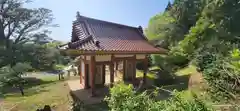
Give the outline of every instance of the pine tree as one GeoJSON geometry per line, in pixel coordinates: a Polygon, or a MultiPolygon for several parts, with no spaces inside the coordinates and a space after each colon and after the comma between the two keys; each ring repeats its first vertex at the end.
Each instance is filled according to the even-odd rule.
{"type": "Polygon", "coordinates": [[[169,11],[172,7],[172,5],[170,1],[168,1],[168,4],[166,8],[165,7],[165,11],[169,11]]]}

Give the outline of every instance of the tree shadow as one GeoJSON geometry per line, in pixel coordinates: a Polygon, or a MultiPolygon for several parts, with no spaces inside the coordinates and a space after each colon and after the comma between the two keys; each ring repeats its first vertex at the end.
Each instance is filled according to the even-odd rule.
{"type": "MultiPolygon", "coordinates": [[[[48,85],[46,84],[51,84],[57,82],[55,81],[45,81],[41,79],[34,77],[25,77],[24,80],[25,78],[24,89],[23,87],[25,95],[23,96],[29,96],[43,92],[47,92],[49,90],[43,89],[48,85]]],[[[5,86],[3,87],[1,92],[6,96],[11,97],[16,97],[21,96],[19,89],[15,87],[7,86],[5,86]]]]}
{"type": "Polygon", "coordinates": [[[24,78],[26,82],[25,83],[24,88],[26,89],[41,85],[45,86],[43,85],[47,84],[54,83],[58,81],[50,80],[46,81],[35,77],[27,77],[25,78],[24,78]]]}
{"type": "Polygon", "coordinates": [[[31,90],[24,90],[24,96],[21,95],[20,91],[16,92],[8,93],[3,96],[6,97],[26,97],[35,95],[40,93],[47,92],[50,90],[42,89],[36,89],[38,90],[34,89],[29,89],[31,90]]]}
{"type": "Polygon", "coordinates": [[[158,100],[165,100],[170,98],[171,96],[172,98],[172,92],[173,94],[174,90],[179,91],[183,91],[188,89],[189,83],[190,75],[177,76],[173,74],[170,73],[172,72],[163,71],[165,70],[156,69],[154,70],[150,70],[149,72],[157,75],[157,79],[147,78],[147,82],[149,83],[149,81],[150,81],[152,85],[148,85],[148,87],[143,90],[147,90],[150,94],[151,93],[155,90],[158,89],[158,96],[155,98],[158,100]]]}
{"type": "Polygon", "coordinates": [[[191,75],[176,76],[178,75],[173,74],[173,72],[172,71],[168,71],[159,69],[154,69],[156,70],[150,70],[149,72],[154,74],[158,77],[155,79],[151,79],[155,82],[154,83],[153,85],[159,87],[171,85],[175,86],[179,85],[179,87],[173,87],[180,91],[184,90],[188,88],[188,84],[190,76],[191,75]]]}

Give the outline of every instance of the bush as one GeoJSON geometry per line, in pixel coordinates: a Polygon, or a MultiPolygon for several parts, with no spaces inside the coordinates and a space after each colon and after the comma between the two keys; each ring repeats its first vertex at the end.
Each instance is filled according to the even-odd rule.
{"type": "Polygon", "coordinates": [[[185,67],[187,64],[188,66],[189,60],[187,59],[188,58],[182,55],[172,55],[168,57],[167,60],[169,63],[175,65],[179,67],[185,67]]]}
{"type": "Polygon", "coordinates": [[[157,85],[164,85],[173,84],[174,82],[174,73],[173,73],[177,68],[178,67],[174,65],[169,62],[168,56],[165,57],[161,55],[153,55],[153,58],[154,64],[161,68],[161,70],[159,70],[157,74],[158,78],[159,79],[157,79],[153,82],[157,85]]]}
{"type": "Polygon", "coordinates": [[[156,97],[158,93],[157,91],[152,92],[154,93],[148,94],[145,92],[141,93],[137,93],[133,90],[133,86],[131,85],[125,85],[122,83],[116,85],[112,88],[110,90],[110,97],[106,97],[105,100],[106,100],[111,111],[212,111],[212,108],[208,107],[201,99],[194,94],[192,94],[192,97],[188,99],[189,98],[184,97],[185,93],[186,92],[174,92],[174,96],[171,99],[159,101],[154,100],[151,96],[156,97]]]}
{"type": "MultiPolygon", "coordinates": [[[[240,65],[239,59],[240,51],[238,51],[234,48],[233,49],[230,54],[225,53],[230,51],[224,51],[219,47],[214,47],[210,46],[212,47],[204,47],[200,49],[199,49],[198,53],[196,57],[196,65],[203,74],[204,79],[206,80],[210,88],[209,89],[209,93],[210,91],[212,95],[215,100],[221,100],[226,99],[224,100],[236,99],[238,94],[240,93],[240,65]]],[[[227,45],[228,47],[236,47],[235,45],[231,44],[232,45],[227,45]]]]}
{"type": "Polygon", "coordinates": [[[12,87],[19,88],[20,91],[23,96],[24,94],[23,90],[23,86],[24,86],[26,82],[22,76],[23,76],[25,72],[27,72],[30,68],[31,70],[31,66],[29,64],[25,63],[17,63],[16,65],[11,67],[12,66],[7,66],[0,68],[0,74],[3,74],[1,75],[0,76],[0,85],[4,86],[8,86],[12,87]]]}
{"type": "MultiPolygon", "coordinates": [[[[139,70],[144,70],[144,62],[142,61],[138,61],[136,64],[136,68],[139,70]]],[[[151,56],[147,56],[148,58],[148,67],[151,67],[152,65],[152,60],[151,56]]]]}
{"type": "Polygon", "coordinates": [[[175,71],[177,68],[182,67],[186,67],[184,66],[188,65],[189,61],[186,56],[173,54],[170,53],[170,54],[166,56],[160,55],[154,55],[152,56],[153,60],[153,64],[158,66],[165,70],[167,70],[171,72],[175,71]]]}

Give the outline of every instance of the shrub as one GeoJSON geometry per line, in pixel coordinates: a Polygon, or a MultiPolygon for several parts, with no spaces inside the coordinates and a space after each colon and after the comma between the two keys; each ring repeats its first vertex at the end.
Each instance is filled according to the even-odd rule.
{"type": "Polygon", "coordinates": [[[22,77],[26,71],[27,72],[30,68],[31,70],[31,66],[29,64],[25,63],[17,63],[16,65],[11,67],[12,66],[7,66],[0,68],[0,74],[4,74],[3,75],[3,77],[1,77],[2,75],[0,75],[0,82],[2,85],[7,86],[18,88],[19,88],[20,91],[22,95],[24,95],[23,88],[23,87],[26,82],[24,78],[22,77]]]}
{"type": "Polygon", "coordinates": [[[173,72],[177,69],[177,65],[176,67],[175,65],[170,63],[168,60],[169,60],[167,55],[166,57],[165,55],[165,57],[161,55],[153,55],[153,60],[155,65],[159,66],[162,69],[157,72],[158,79],[157,79],[153,82],[157,85],[162,85],[173,84],[174,82],[174,74],[173,72]]]}
{"type": "MultiPolygon", "coordinates": [[[[240,93],[240,65],[239,59],[240,51],[238,51],[234,48],[233,49],[230,54],[228,53],[229,54],[225,53],[230,51],[224,51],[219,47],[214,46],[216,47],[204,47],[200,49],[199,49],[198,53],[196,57],[196,65],[203,74],[204,79],[206,80],[210,88],[208,89],[211,93],[214,99],[217,100],[221,100],[225,98],[227,98],[224,100],[236,99],[238,94],[240,93]]],[[[236,46],[232,44],[228,46],[227,44],[228,48],[224,47],[226,50],[230,48],[236,46]]]]}
{"type": "Polygon", "coordinates": [[[174,92],[174,96],[170,99],[167,100],[157,101],[151,97],[156,97],[158,93],[157,91],[152,92],[154,93],[149,94],[145,92],[141,93],[137,93],[133,90],[133,86],[131,85],[125,85],[122,83],[115,85],[114,87],[110,89],[110,97],[106,97],[105,100],[106,100],[111,111],[212,111],[212,108],[211,108],[204,103],[203,100],[199,99],[194,93],[191,98],[187,98],[184,96],[186,92],[174,92]]]}
{"type": "MultiPolygon", "coordinates": [[[[144,70],[144,62],[142,61],[138,61],[136,64],[136,68],[139,70],[144,70]]],[[[151,67],[152,65],[152,60],[151,56],[147,56],[148,58],[148,67],[151,67]]]]}

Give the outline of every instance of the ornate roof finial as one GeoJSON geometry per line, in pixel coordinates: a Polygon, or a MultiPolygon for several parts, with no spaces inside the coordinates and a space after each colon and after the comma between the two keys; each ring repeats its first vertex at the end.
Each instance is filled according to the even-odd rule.
{"type": "Polygon", "coordinates": [[[79,19],[80,17],[80,13],[81,12],[77,11],[76,19],[79,19]]]}
{"type": "Polygon", "coordinates": [[[143,29],[142,26],[138,26],[139,31],[142,33],[143,33],[143,29]]]}

